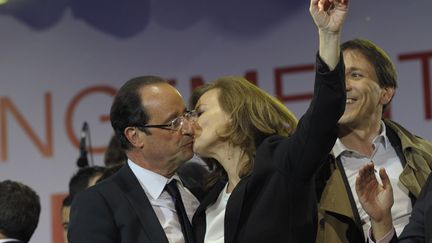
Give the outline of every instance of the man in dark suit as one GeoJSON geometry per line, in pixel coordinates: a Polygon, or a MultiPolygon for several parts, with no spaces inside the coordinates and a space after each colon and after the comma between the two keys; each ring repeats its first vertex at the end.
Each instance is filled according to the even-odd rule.
{"type": "Polygon", "coordinates": [[[356,190],[363,208],[371,219],[372,225],[369,242],[394,243],[400,242],[410,243],[432,242],[432,175],[429,176],[424,186],[414,207],[408,224],[406,225],[398,239],[394,229],[391,212],[390,210],[394,202],[393,193],[393,189],[388,176],[384,168],[380,169],[379,174],[381,178],[382,184],[379,183],[374,173],[375,171],[373,164],[368,164],[361,169],[357,178],[356,185],[356,190]]]}
{"type": "Polygon", "coordinates": [[[21,183],[8,180],[0,182],[0,243],[7,243],[28,242],[33,234],[38,224],[41,207],[39,197],[33,189],[21,183]]]}
{"type": "Polygon", "coordinates": [[[193,156],[193,143],[192,124],[196,113],[187,111],[182,97],[179,92],[160,77],[150,76],[145,76],[132,79],[125,83],[118,92],[112,105],[110,115],[111,123],[120,144],[127,154],[128,161],[116,174],[92,187],[78,194],[72,203],[71,214],[68,237],[70,243],[130,243],[137,242],[144,243],[148,242],[161,243],[183,242],[190,243],[194,241],[191,231],[190,220],[199,203],[195,194],[199,192],[199,186],[195,187],[191,178],[183,178],[176,173],[177,169],[193,156]],[[176,196],[170,188],[170,184],[177,191],[176,196]]]}

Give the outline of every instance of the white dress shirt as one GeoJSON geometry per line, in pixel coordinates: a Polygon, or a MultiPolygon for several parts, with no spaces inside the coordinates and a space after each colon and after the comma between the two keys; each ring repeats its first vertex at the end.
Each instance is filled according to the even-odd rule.
{"type": "Polygon", "coordinates": [[[363,223],[363,229],[365,238],[368,238],[368,233],[370,226],[370,220],[368,216],[361,206],[355,188],[355,181],[360,168],[372,161],[378,169],[376,175],[379,181],[378,168],[385,168],[389,177],[393,189],[394,199],[394,204],[391,211],[393,222],[397,235],[400,235],[404,227],[409,223],[409,219],[412,209],[412,205],[408,189],[399,181],[399,177],[403,169],[401,162],[395,150],[392,146],[386,134],[386,128],[384,122],[381,121],[381,131],[379,135],[373,139],[374,151],[370,157],[356,151],[350,150],[343,145],[341,141],[338,138],[332,150],[335,157],[340,156],[341,160],[343,166],[361,219],[363,223]]]}
{"type": "Polygon", "coordinates": [[[166,184],[167,184],[172,180],[177,180],[177,186],[181,195],[184,206],[189,219],[191,221],[194,213],[199,205],[199,202],[196,198],[183,184],[176,173],[172,178],[168,178],[149,170],[142,168],[129,159],[128,164],[140,183],[149,200],[164,231],[170,243],[183,243],[185,242],[172,197],[164,189],[166,184]]]}

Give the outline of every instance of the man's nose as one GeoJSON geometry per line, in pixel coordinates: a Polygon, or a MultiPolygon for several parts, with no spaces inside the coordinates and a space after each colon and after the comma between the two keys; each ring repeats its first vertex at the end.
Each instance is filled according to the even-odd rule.
{"type": "Polygon", "coordinates": [[[345,82],[346,88],[345,86],[346,91],[350,91],[352,88],[352,81],[351,81],[347,78],[346,78],[345,82]]]}
{"type": "Polygon", "coordinates": [[[181,128],[181,131],[182,135],[193,135],[194,133],[194,121],[190,121],[189,119],[184,119],[183,124],[181,128]]]}

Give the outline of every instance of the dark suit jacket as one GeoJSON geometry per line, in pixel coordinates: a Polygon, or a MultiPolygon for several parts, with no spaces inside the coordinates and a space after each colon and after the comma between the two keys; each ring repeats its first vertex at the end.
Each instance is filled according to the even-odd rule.
{"type": "Polygon", "coordinates": [[[404,243],[432,243],[432,174],[431,174],[423,188],[421,193],[414,207],[411,215],[409,224],[405,227],[398,240],[395,234],[391,242],[391,243],[395,243],[399,242],[404,243]]]}
{"type": "MultiPolygon", "coordinates": [[[[148,199],[138,180],[133,173],[127,163],[116,174],[104,181],[78,194],[74,199],[71,207],[70,222],[68,234],[69,243],[158,243],[168,243],[168,240],[148,199]]],[[[199,192],[200,188],[193,186],[193,181],[182,178],[183,183],[195,194],[199,192]]]]}
{"type": "MultiPolygon", "coordinates": [[[[314,174],[331,149],[337,137],[337,122],[344,111],[346,98],[344,81],[345,73],[342,59],[333,72],[327,72],[328,68],[317,58],[317,69],[314,97],[308,110],[302,118],[295,133],[288,138],[274,135],[267,137],[257,148],[254,167],[252,174],[242,179],[232,192],[226,207],[224,229],[226,243],[307,243],[315,241],[316,229],[316,200],[314,184],[314,174]]],[[[193,219],[193,223],[198,243],[203,242],[206,229],[206,208],[215,202],[226,181],[219,181],[208,193],[197,210],[193,219]]]]}

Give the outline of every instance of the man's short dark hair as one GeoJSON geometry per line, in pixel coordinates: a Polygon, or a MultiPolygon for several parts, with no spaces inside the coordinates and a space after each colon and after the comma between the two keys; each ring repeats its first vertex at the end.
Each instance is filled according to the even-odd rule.
{"type": "MultiPolygon", "coordinates": [[[[341,46],[341,51],[353,50],[357,51],[364,55],[374,68],[378,79],[378,83],[381,88],[388,88],[388,87],[396,89],[397,87],[397,75],[395,67],[393,63],[387,53],[378,46],[368,40],[364,39],[355,39],[344,42],[341,46]]],[[[385,110],[386,105],[385,105],[383,110],[385,110]]]]}
{"type": "Polygon", "coordinates": [[[106,151],[104,155],[104,162],[105,166],[110,167],[120,164],[122,164],[126,163],[128,158],[127,157],[116,136],[114,134],[111,138],[106,151]]]}
{"type": "Polygon", "coordinates": [[[107,179],[119,171],[124,165],[122,164],[116,164],[110,167],[107,167],[101,176],[97,181],[96,183],[99,183],[107,179]]]}
{"type": "Polygon", "coordinates": [[[69,182],[69,194],[70,200],[73,200],[77,193],[87,188],[88,188],[90,180],[93,176],[100,175],[104,172],[105,168],[101,166],[92,166],[88,167],[80,168],[72,177],[69,182]]]}
{"type": "Polygon", "coordinates": [[[124,131],[127,127],[132,126],[142,125],[147,123],[149,119],[148,115],[142,105],[140,92],[140,88],[146,85],[158,83],[168,83],[163,78],[155,76],[140,76],[132,79],[128,81],[119,89],[111,107],[110,114],[111,124],[120,145],[124,150],[129,150],[132,146],[124,134],[124,131]]]}
{"type": "Polygon", "coordinates": [[[38,224],[40,212],[41,211],[40,198],[34,190],[24,184],[14,181],[7,180],[0,182],[0,233],[9,238],[17,239],[25,242],[29,241],[38,224]]]}
{"type": "Polygon", "coordinates": [[[378,46],[368,40],[364,39],[355,39],[344,42],[341,46],[341,51],[352,50],[356,50],[363,54],[370,63],[371,63],[375,70],[378,80],[380,87],[390,87],[397,88],[397,75],[396,70],[393,63],[387,53],[378,46]]]}
{"type": "Polygon", "coordinates": [[[72,201],[70,195],[68,195],[63,199],[62,204],[62,208],[65,207],[70,207],[72,203],[72,201]]]}

